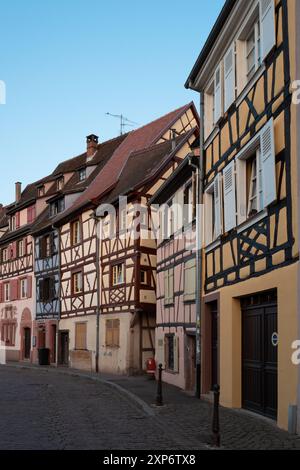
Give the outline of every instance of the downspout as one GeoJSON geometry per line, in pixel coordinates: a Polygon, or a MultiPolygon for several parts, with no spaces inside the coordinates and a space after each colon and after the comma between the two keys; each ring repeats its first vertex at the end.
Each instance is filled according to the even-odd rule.
{"type": "Polygon", "coordinates": [[[52,226],[52,230],[57,233],[58,247],[58,264],[57,268],[58,270],[58,276],[59,280],[58,283],[58,290],[59,294],[58,301],[58,315],[57,319],[56,338],[56,367],[58,367],[59,363],[59,329],[61,314],[61,242],[60,231],[57,227],[57,231],[54,226],[52,226]]]}
{"type": "Polygon", "coordinates": [[[97,299],[96,322],[96,342],[95,365],[95,369],[96,373],[99,373],[99,363],[100,341],[100,336],[99,338],[100,330],[100,306],[101,290],[100,267],[100,221],[96,214],[96,211],[93,211],[93,217],[95,222],[96,230],[96,257],[95,261],[96,265],[96,271],[97,293],[97,299]]]}
{"type": "Polygon", "coordinates": [[[201,315],[202,311],[201,307],[202,303],[202,282],[203,278],[202,273],[203,266],[202,257],[202,231],[203,227],[202,225],[203,219],[202,215],[203,199],[204,154],[204,121],[203,117],[204,103],[204,95],[201,91],[200,96],[200,147],[199,166],[194,166],[196,171],[196,201],[197,199],[196,207],[196,271],[197,275],[196,280],[196,387],[195,394],[197,398],[201,399],[201,382],[202,378],[201,357],[201,315]]]}
{"type": "MultiPolygon", "coordinates": [[[[295,80],[299,80],[300,78],[297,74],[300,73],[300,2],[295,0],[295,6],[296,10],[295,19],[296,44],[295,45],[294,57],[296,62],[295,67],[296,73],[295,80]]],[[[297,180],[298,192],[298,208],[297,212],[298,218],[298,251],[300,247],[300,140],[299,135],[296,131],[297,136],[296,146],[297,146],[296,152],[298,165],[298,176],[297,180]]],[[[298,379],[297,402],[297,431],[300,435],[300,365],[298,365],[298,379]]],[[[297,301],[298,325],[298,339],[300,339],[300,263],[298,260],[298,297],[297,301]]],[[[296,130],[300,128],[300,104],[296,105],[293,106],[297,106],[296,115],[296,130]]]]}

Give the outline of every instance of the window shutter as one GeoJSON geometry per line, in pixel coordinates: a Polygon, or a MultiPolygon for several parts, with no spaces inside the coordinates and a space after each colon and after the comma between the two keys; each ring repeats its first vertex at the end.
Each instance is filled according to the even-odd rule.
{"type": "Polygon", "coordinates": [[[175,335],[174,334],[173,341],[174,361],[174,372],[179,372],[179,338],[175,335]]]}
{"type": "Polygon", "coordinates": [[[242,223],[246,220],[247,216],[247,210],[246,189],[245,191],[246,185],[246,160],[238,159],[236,160],[237,182],[237,218],[238,224],[242,223]]]}
{"type": "Polygon", "coordinates": [[[32,278],[33,277],[29,276],[27,278],[27,298],[31,298],[32,296],[32,278]]]}
{"type": "Polygon", "coordinates": [[[18,300],[18,281],[19,280],[15,279],[11,281],[10,282],[10,300],[13,301],[18,300]]]}
{"type": "Polygon", "coordinates": [[[234,46],[232,46],[226,54],[224,58],[224,106],[226,112],[235,99],[235,59],[234,46]]]}
{"type": "Polygon", "coordinates": [[[262,58],[265,59],[276,43],[275,28],[275,9],[274,0],[260,0],[259,4],[260,6],[260,13],[261,35],[261,46],[262,58]]]}
{"type": "Polygon", "coordinates": [[[16,228],[19,228],[20,226],[20,212],[16,213],[16,228]]]}
{"type": "Polygon", "coordinates": [[[276,199],[276,182],[275,155],[274,132],[274,124],[272,118],[263,128],[260,133],[261,147],[260,157],[261,159],[262,181],[263,193],[263,206],[266,207],[276,199]]]}
{"type": "Polygon", "coordinates": [[[177,205],[176,214],[175,231],[179,230],[183,227],[184,211],[184,192],[182,187],[177,193],[176,195],[176,199],[175,201],[177,205]]]}
{"type": "Polygon", "coordinates": [[[214,181],[214,202],[215,208],[214,206],[215,225],[215,229],[214,238],[217,238],[221,235],[222,231],[222,224],[221,203],[221,176],[222,175],[218,174],[214,181]]]}
{"type": "Polygon", "coordinates": [[[55,299],[56,298],[55,285],[55,278],[50,278],[49,283],[50,299],[51,301],[55,299]]]}
{"type": "Polygon", "coordinates": [[[75,349],[80,350],[86,350],[87,348],[87,324],[85,323],[76,323],[75,326],[75,349]]]}
{"type": "Polygon", "coordinates": [[[17,242],[13,242],[11,245],[11,257],[12,259],[16,259],[17,255],[17,242]]]}
{"type": "Polygon", "coordinates": [[[236,226],[236,205],[235,184],[234,161],[232,161],[223,171],[223,177],[224,199],[224,210],[225,228],[225,232],[227,232],[236,226]]]}
{"type": "Polygon", "coordinates": [[[0,283],[0,303],[3,303],[4,301],[4,287],[3,283],[0,283]]]}
{"type": "Polygon", "coordinates": [[[113,346],[118,347],[120,346],[120,321],[119,319],[115,319],[112,321],[113,327],[113,346]]]}
{"type": "Polygon", "coordinates": [[[38,297],[40,302],[43,302],[44,300],[44,290],[43,288],[44,282],[41,278],[41,280],[39,280],[38,287],[38,297]]]}
{"type": "Polygon", "coordinates": [[[214,81],[214,123],[216,124],[222,115],[222,91],[221,70],[221,65],[219,65],[215,72],[214,81]]]}
{"type": "Polygon", "coordinates": [[[172,267],[169,271],[169,298],[171,303],[173,303],[174,299],[174,270],[172,267]]]}

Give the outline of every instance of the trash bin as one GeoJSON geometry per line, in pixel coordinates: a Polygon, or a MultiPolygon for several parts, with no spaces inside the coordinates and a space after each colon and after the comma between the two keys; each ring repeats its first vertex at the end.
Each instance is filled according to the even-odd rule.
{"type": "Polygon", "coordinates": [[[39,348],[38,351],[39,365],[50,365],[50,352],[49,348],[39,348]]]}

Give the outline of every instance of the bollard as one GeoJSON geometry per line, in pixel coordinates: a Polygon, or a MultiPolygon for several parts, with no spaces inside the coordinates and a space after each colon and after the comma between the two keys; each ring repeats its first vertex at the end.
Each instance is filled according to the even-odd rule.
{"type": "Polygon", "coordinates": [[[216,384],[213,388],[214,396],[213,420],[212,427],[212,433],[213,445],[217,447],[220,447],[220,436],[219,415],[219,404],[220,390],[220,386],[216,384]]]}
{"type": "Polygon", "coordinates": [[[156,402],[156,406],[163,406],[162,389],[162,364],[159,364],[158,377],[157,391],[156,402]]]}

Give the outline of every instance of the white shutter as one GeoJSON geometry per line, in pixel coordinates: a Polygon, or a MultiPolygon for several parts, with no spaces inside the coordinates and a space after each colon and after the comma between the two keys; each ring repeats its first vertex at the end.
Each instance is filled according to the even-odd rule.
{"type": "Polygon", "coordinates": [[[173,339],[173,343],[174,361],[174,372],[179,372],[179,338],[175,335],[174,335],[173,339]]]}
{"type": "Polygon", "coordinates": [[[261,45],[262,59],[265,59],[268,54],[276,43],[275,30],[275,9],[274,0],[259,0],[260,8],[260,18],[261,40],[261,45]]]}
{"type": "Polygon", "coordinates": [[[246,186],[247,188],[246,181],[246,160],[238,158],[236,161],[237,185],[237,218],[238,224],[242,223],[246,220],[247,216],[247,209],[246,186]]]}
{"type": "Polygon", "coordinates": [[[224,57],[224,109],[226,112],[235,99],[235,59],[234,46],[231,47],[224,57]]]}
{"type": "Polygon", "coordinates": [[[236,202],[235,187],[235,183],[234,160],[223,170],[223,177],[224,199],[224,214],[225,228],[225,232],[227,232],[236,226],[236,202]]]}
{"type": "Polygon", "coordinates": [[[214,215],[215,219],[214,224],[214,231],[213,238],[217,238],[221,235],[222,231],[222,227],[221,200],[221,176],[222,175],[218,174],[215,179],[214,182],[214,215]]]}
{"type": "Polygon", "coordinates": [[[165,270],[164,273],[164,290],[165,304],[168,303],[169,297],[169,292],[168,275],[168,270],[165,270]]]}
{"type": "Polygon", "coordinates": [[[183,220],[184,200],[184,192],[182,188],[177,192],[176,196],[176,200],[175,201],[177,205],[176,216],[175,231],[180,230],[183,226],[183,220]]]}
{"type": "Polygon", "coordinates": [[[261,148],[260,154],[261,162],[262,178],[263,200],[263,206],[266,207],[276,199],[276,179],[275,156],[274,131],[274,123],[272,118],[262,129],[260,135],[260,142],[261,148]]]}
{"type": "Polygon", "coordinates": [[[174,299],[174,268],[171,268],[169,271],[169,297],[170,303],[173,303],[174,299]]]}
{"type": "Polygon", "coordinates": [[[222,91],[221,70],[221,65],[219,65],[215,72],[214,81],[214,124],[216,124],[222,115],[222,91]]]}

